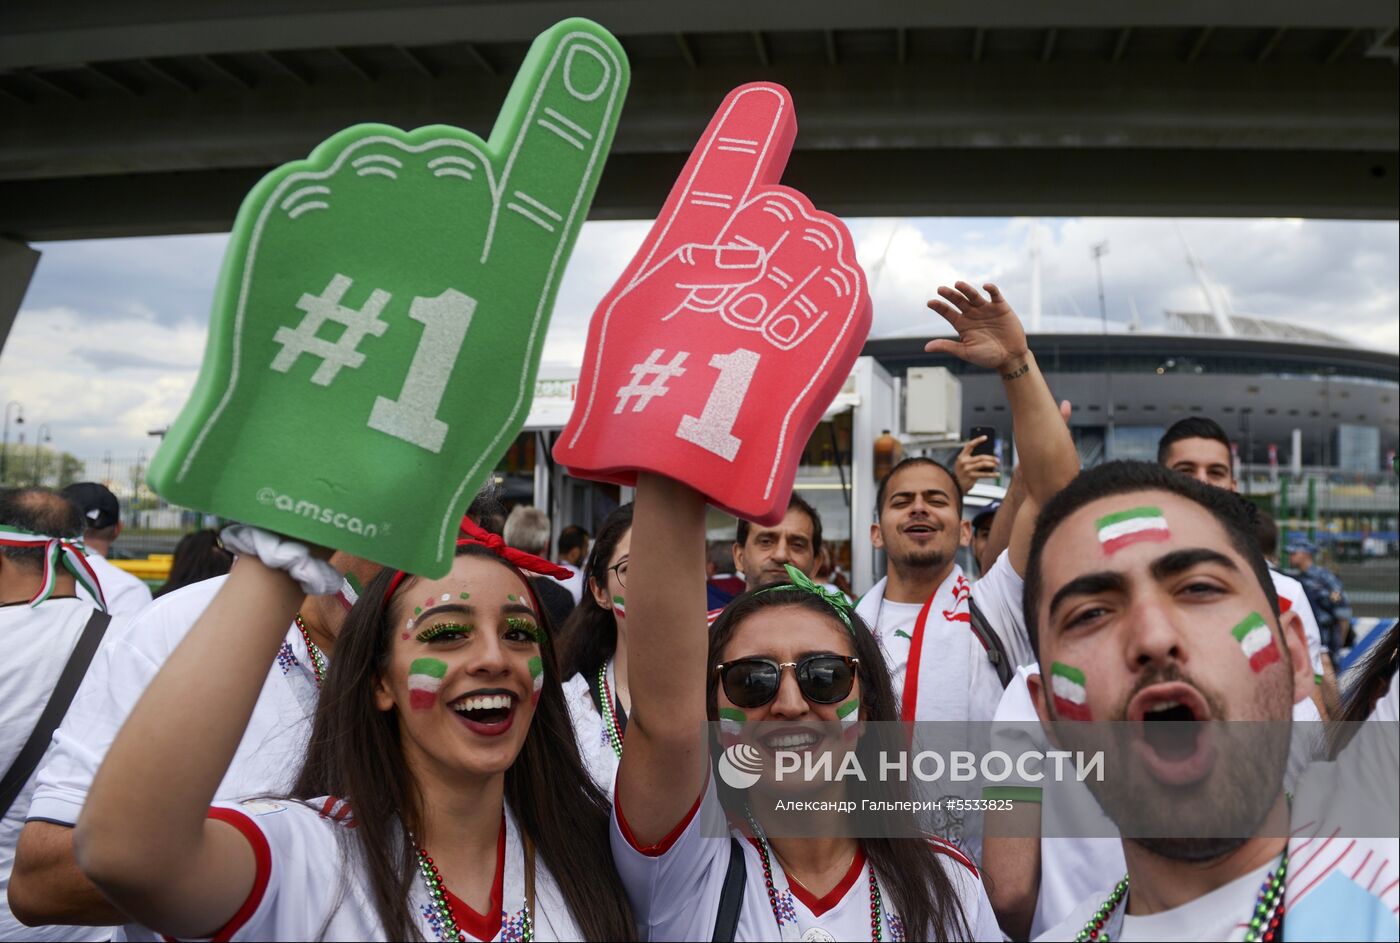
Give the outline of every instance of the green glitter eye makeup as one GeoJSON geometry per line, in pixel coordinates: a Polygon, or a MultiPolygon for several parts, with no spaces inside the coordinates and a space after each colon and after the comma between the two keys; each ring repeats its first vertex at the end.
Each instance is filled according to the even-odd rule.
{"type": "Polygon", "coordinates": [[[520,617],[511,617],[506,620],[507,629],[511,631],[518,631],[527,635],[533,642],[538,643],[543,642],[543,632],[533,620],[520,617]]]}
{"type": "Polygon", "coordinates": [[[417,640],[424,643],[433,641],[447,635],[454,634],[465,636],[471,635],[473,626],[457,623],[438,623],[422,630],[417,636],[417,640]]]}

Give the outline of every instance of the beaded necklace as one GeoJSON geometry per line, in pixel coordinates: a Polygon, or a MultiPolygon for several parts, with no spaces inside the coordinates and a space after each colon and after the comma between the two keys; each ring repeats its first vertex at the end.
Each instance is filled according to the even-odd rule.
{"type": "Polygon", "coordinates": [[[320,648],[313,642],[301,615],[297,613],[294,617],[294,621],[306,645],[312,664],[314,681],[317,688],[321,689],[326,669],[326,663],[324,655],[320,648]]]}
{"type": "Polygon", "coordinates": [[[598,669],[598,683],[601,696],[599,699],[606,731],[610,744],[618,759],[622,758],[622,737],[617,720],[614,704],[614,698],[606,677],[606,662],[598,669]]]}
{"type": "MultiPolygon", "coordinates": [[[[751,812],[746,808],[745,813],[751,832],[758,841],[757,845],[762,864],[766,891],[774,918],[781,930],[783,921],[780,915],[769,850],[765,835],[752,816],[751,812]]],[[[868,863],[871,931],[871,940],[878,943],[882,940],[882,897],[873,866],[868,863]]]]}
{"type": "MultiPolygon", "coordinates": [[[[459,928],[448,901],[446,891],[439,872],[430,856],[420,847],[417,852],[420,873],[424,880],[432,906],[436,912],[439,920],[439,938],[450,943],[465,943],[468,939],[467,935],[459,928]]],[[[525,943],[530,943],[533,939],[533,925],[531,919],[530,908],[526,907],[522,913],[523,922],[520,939],[525,943]]]]}
{"type": "MultiPolygon", "coordinates": [[[[1284,888],[1289,858],[1286,849],[1276,869],[1267,874],[1258,894],[1244,938],[1247,943],[1282,943],[1282,937],[1279,933],[1284,912],[1284,888]]],[[[1118,883],[1111,894],[1086,922],[1076,937],[1076,943],[1112,940],[1106,929],[1125,898],[1129,887],[1129,879],[1126,874],[1118,883]]],[[[1120,928],[1122,917],[1118,916],[1115,929],[1120,928]]]]}

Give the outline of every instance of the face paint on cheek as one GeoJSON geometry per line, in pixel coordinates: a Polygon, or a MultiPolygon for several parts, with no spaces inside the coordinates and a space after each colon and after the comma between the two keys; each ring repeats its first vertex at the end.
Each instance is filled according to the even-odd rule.
{"type": "Polygon", "coordinates": [[[1058,662],[1052,663],[1051,682],[1054,705],[1058,715],[1066,719],[1081,721],[1087,721],[1092,719],[1090,710],[1087,703],[1084,673],[1077,668],[1058,662]]]}
{"type": "Polygon", "coordinates": [[[529,659],[528,666],[532,679],[532,704],[537,704],[544,682],[544,678],[542,660],[538,655],[529,659]]]}
{"type": "Polygon", "coordinates": [[[1113,513],[1097,519],[1095,524],[1103,553],[1106,557],[1128,546],[1142,542],[1162,542],[1170,539],[1170,530],[1161,509],[1156,507],[1145,506],[1113,513]]]}
{"type": "Polygon", "coordinates": [[[626,618],[624,597],[619,595],[615,595],[612,600],[613,604],[612,610],[616,618],[626,618]]]}
{"type": "Polygon", "coordinates": [[[341,587],[337,593],[337,599],[347,611],[358,601],[360,595],[363,591],[363,587],[353,574],[346,574],[342,581],[341,587]]]}
{"type": "Polygon", "coordinates": [[[1267,623],[1259,613],[1253,612],[1232,629],[1232,634],[1248,659],[1252,671],[1257,674],[1269,665],[1279,662],[1281,658],[1276,641],[1267,623]]]}
{"type": "Polygon", "coordinates": [[[410,694],[410,706],[415,710],[428,710],[434,707],[437,700],[437,693],[441,685],[447,669],[445,662],[435,658],[419,658],[411,663],[408,679],[410,694]]]}
{"type": "Polygon", "coordinates": [[[743,726],[748,720],[746,713],[741,709],[730,707],[720,707],[718,711],[720,727],[720,739],[725,746],[731,746],[740,741],[743,726]]]}
{"type": "Polygon", "coordinates": [[[837,707],[836,714],[842,726],[842,736],[846,739],[851,739],[858,733],[859,729],[860,714],[859,710],[860,702],[858,698],[853,698],[837,707]]]}

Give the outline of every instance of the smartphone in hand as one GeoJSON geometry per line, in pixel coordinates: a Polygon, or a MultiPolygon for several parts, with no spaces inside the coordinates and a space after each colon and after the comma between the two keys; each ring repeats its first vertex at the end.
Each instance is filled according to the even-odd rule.
{"type": "Polygon", "coordinates": [[[986,440],[980,444],[974,447],[971,454],[976,455],[996,455],[997,431],[995,427],[975,426],[970,431],[969,440],[975,439],[981,436],[986,436],[986,440]]]}

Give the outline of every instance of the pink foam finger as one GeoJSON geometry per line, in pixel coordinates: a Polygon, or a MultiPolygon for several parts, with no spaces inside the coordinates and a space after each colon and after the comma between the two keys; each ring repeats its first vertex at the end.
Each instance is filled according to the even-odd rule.
{"type": "Polygon", "coordinates": [[[627,281],[687,243],[714,244],[719,233],[753,189],[779,181],[796,137],[797,126],[791,98],[785,87],[769,83],[752,83],[733,90],[721,103],[668,196],[649,235],[621,280],[627,281]]]}
{"type": "Polygon", "coordinates": [[[555,458],[578,476],[632,485],[639,470],[655,471],[693,486],[718,506],[747,519],[773,524],[784,515],[800,454],[817,422],[848,376],[871,325],[868,293],[847,228],[837,219],[815,209],[802,193],[776,184],[797,129],[789,97],[780,87],[759,83],[730,93],[698,143],[646,244],[598,308],[591,323],[576,408],[554,450],[555,458]],[[721,265],[727,254],[742,255],[745,267],[721,265]],[[766,128],[766,141],[745,127],[766,128]]]}

